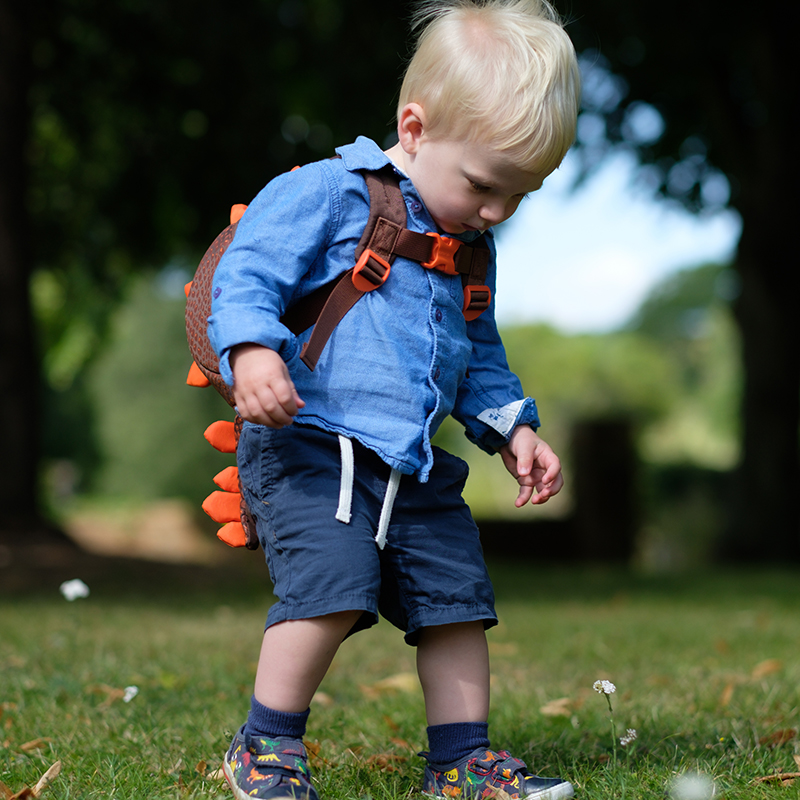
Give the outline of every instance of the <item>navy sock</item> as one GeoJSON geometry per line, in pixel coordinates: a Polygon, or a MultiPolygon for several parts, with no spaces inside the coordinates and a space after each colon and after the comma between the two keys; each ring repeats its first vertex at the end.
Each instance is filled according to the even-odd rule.
{"type": "Polygon", "coordinates": [[[427,728],[429,747],[427,758],[428,762],[439,766],[449,764],[465,757],[477,748],[484,747],[489,747],[488,728],[488,723],[482,722],[464,722],[431,726],[427,728]]]}
{"type": "Polygon", "coordinates": [[[303,712],[280,712],[263,705],[253,696],[251,700],[251,708],[245,728],[245,733],[254,736],[261,736],[274,737],[281,736],[301,739],[305,733],[308,718],[310,713],[310,709],[303,712]]]}

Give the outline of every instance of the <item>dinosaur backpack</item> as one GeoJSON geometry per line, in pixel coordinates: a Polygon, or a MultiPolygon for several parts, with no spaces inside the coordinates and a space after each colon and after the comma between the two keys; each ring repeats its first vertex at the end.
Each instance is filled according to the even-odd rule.
{"type": "MultiPolygon", "coordinates": [[[[314,370],[327,341],[338,323],[364,294],[379,288],[389,277],[394,259],[398,256],[417,262],[423,267],[461,278],[464,292],[463,314],[468,321],[474,319],[490,306],[491,293],[485,282],[489,259],[488,247],[482,237],[472,245],[432,232],[424,234],[406,229],[406,206],[393,168],[387,167],[380,170],[363,172],[370,199],[369,218],[355,252],[356,263],[352,268],[291,306],[280,320],[296,336],[314,326],[310,337],[303,347],[300,358],[309,370],[314,370]]],[[[248,206],[240,204],[231,208],[230,224],[218,235],[204,255],[191,282],[185,288],[187,299],[185,315],[187,338],[193,361],[186,382],[195,387],[213,386],[235,410],[233,392],[220,375],[218,358],[207,336],[207,320],[211,313],[212,285],[216,267],[235,235],[238,223],[248,206]]],[[[213,520],[224,525],[216,535],[229,546],[256,549],[258,544],[254,520],[242,496],[237,467],[229,466],[213,478],[218,490],[209,495],[201,507],[213,520]]],[[[236,413],[233,421],[220,420],[207,427],[204,436],[220,452],[235,454],[243,419],[236,413]]]]}

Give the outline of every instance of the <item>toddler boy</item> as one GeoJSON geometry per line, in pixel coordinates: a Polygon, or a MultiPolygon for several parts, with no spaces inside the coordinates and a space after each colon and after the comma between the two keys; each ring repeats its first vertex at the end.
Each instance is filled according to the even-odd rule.
{"type": "Polygon", "coordinates": [[[467,465],[429,442],[442,420],[451,413],[479,447],[500,457],[520,486],[516,506],[544,503],[562,488],[561,462],[538,434],[538,410],[509,369],[495,323],[493,298],[475,312],[461,276],[451,268],[426,270],[418,261],[398,255],[384,284],[366,294],[339,320],[311,371],[300,357],[312,330],[294,336],[280,319],[294,304],[353,266],[355,250],[370,214],[370,201],[364,175],[389,168],[397,178],[407,212],[407,231],[431,235],[442,248],[454,245],[485,266],[484,297],[495,291],[495,247],[490,227],[510,218],[526,195],[537,190],[561,161],[574,139],[579,89],[576,53],[546,0],[439,0],[422,5],[417,21],[421,34],[403,83],[398,108],[398,143],[385,152],[365,137],[337,150],[338,156],[275,178],[249,206],[216,272],[209,334],[245,424],[238,445],[240,477],[278,600],[269,610],[248,720],[235,736],[222,766],[236,798],[316,798],[302,741],[312,698],[344,637],[377,623],[379,613],[403,631],[407,642],[415,647],[429,728],[423,791],[435,797],[565,798],[574,794],[568,781],[532,775],[522,761],[489,746],[489,664],[485,630],[498,622],[476,526],[462,497],[467,465]]]}

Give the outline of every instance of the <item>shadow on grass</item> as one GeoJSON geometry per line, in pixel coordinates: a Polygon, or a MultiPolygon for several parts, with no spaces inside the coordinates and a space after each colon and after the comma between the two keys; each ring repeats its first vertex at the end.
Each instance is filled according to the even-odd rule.
{"type": "Polygon", "coordinates": [[[570,564],[497,559],[488,561],[498,601],[584,601],[607,602],[638,597],[652,599],[689,599],[699,602],[716,602],[750,598],[767,597],[776,602],[795,605],[800,601],[800,568],[751,567],[740,565],[707,566],[667,573],[644,572],[624,565],[580,563],[570,564]]]}
{"type": "MultiPolygon", "coordinates": [[[[221,545],[219,561],[212,566],[95,555],[70,545],[29,545],[0,549],[0,598],[53,597],[64,580],[79,578],[88,583],[94,597],[143,602],[189,602],[200,593],[209,601],[219,598],[228,602],[271,594],[272,588],[261,551],[231,550],[221,545]]],[[[780,604],[796,605],[800,599],[800,568],[754,568],[743,566],[714,566],[672,573],[646,573],[624,565],[556,562],[515,559],[489,558],[489,567],[499,602],[550,602],[571,601],[610,602],[639,598],[719,602],[727,600],[764,597],[780,604]]]]}
{"type": "Polygon", "coordinates": [[[70,545],[31,545],[4,549],[0,556],[0,600],[8,598],[50,598],[58,594],[61,583],[77,577],[89,585],[93,598],[158,604],[167,601],[172,604],[191,603],[199,594],[211,601],[218,599],[228,601],[272,593],[272,589],[262,553],[243,550],[231,553],[221,544],[218,564],[203,565],[95,555],[70,545]]]}

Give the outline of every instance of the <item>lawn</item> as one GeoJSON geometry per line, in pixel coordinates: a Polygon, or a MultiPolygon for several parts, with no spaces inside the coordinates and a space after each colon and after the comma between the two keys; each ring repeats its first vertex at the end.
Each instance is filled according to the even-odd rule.
{"type": "MultiPolygon", "coordinates": [[[[493,563],[501,624],[489,633],[494,672],[492,744],[511,750],[541,774],[568,776],[582,800],[613,798],[711,797],[701,781],[713,781],[717,799],[800,798],[800,780],[791,786],[791,773],[800,773],[800,573],[785,571],[721,570],[675,576],[647,576],[612,569],[493,563]],[[617,690],[608,696],[592,689],[596,680],[612,681],[617,690]],[[696,773],[703,776],[681,792],[673,781],[696,773]],[[636,739],[622,746],[629,729],[636,729],[636,739]]],[[[164,567],[119,568],[120,561],[84,576],[92,594],[69,603],[59,593],[55,573],[0,591],[0,782],[8,788],[5,797],[35,783],[58,760],[62,770],[42,792],[42,798],[154,800],[229,797],[217,774],[220,758],[248,709],[260,634],[271,595],[256,554],[242,553],[241,569],[187,571],[164,567]]],[[[323,800],[377,800],[416,796],[422,772],[425,723],[420,693],[413,678],[414,653],[387,622],[346,641],[314,704],[307,739],[315,755],[316,784],[323,800]]]]}

